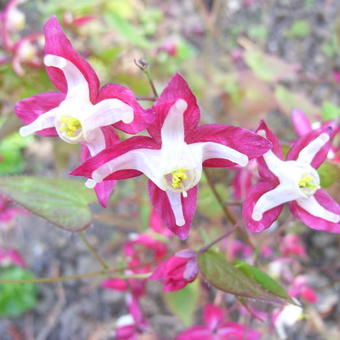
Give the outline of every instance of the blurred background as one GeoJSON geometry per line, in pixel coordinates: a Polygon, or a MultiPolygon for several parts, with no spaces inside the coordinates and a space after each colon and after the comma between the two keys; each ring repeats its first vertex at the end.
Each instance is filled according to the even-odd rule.
{"type": "MultiPolygon", "coordinates": [[[[55,13],[73,45],[94,67],[102,83],[120,83],[132,89],[137,96],[152,96],[147,79],[133,61],[142,58],[146,60],[159,93],[174,72],[180,72],[187,80],[199,101],[203,123],[223,123],[255,129],[260,119],[265,119],[285,145],[297,138],[290,116],[293,109],[302,111],[313,126],[340,118],[340,54],[340,2],[336,0],[124,0],[79,0],[74,2],[45,0],[1,1],[0,97],[0,175],[15,175],[22,174],[65,177],[70,170],[79,164],[79,147],[52,138],[20,137],[17,131],[22,124],[16,117],[13,109],[17,100],[53,89],[42,65],[43,23],[55,13]]],[[[28,287],[22,296],[17,291],[23,292],[22,286],[6,286],[0,290],[0,340],[111,339],[115,320],[126,311],[123,293],[100,288],[100,279],[71,281],[60,284],[44,284],[28,287]]],[[[31,272],[12,274],[11,278],[33,275],[43,277],[81,273],[96,270],[97,264],[77,237],[55,228],[3,198],[0,207],[0,246],[19,250],[31,272]]],[[[296,263],[295,275],[307,273],[319,295],[318,302],[311,307],[310,317],[290,339],[336,339],[339,335],[338,297],[339,291],[338,236],[314,231],[294,221],[289,228],[302,237],[309,259],[296,263]]],[[[95,205],[96,223],[88,232],[88,237],[104,257],[116,264],[122,243],[131,232],[141,232],[148,227],[149,209],[144,178],[132,182],[122,182],[106,211],[95,205]]],[[[143,302],[144,310],[156,331],[164,335],[159,339],[174,339],[175,335],[198,318],[193,307],[192,317],[186,325],[176,313],[176,309],[159,296],[159,287],[153,285],[143,302]]],[[[199,200],[199,211],[194,228],[213,224],[223,229],[222,213],[203,180],[199,200]]],[[[326,189],[335,199],[339,199],[338,164],[329,160],[320,173],[326,189]]],[[[228,199],[233,200],[233,192],[227,184],[236,176],[232,170],[214,171],[214,179],[219,189],[228,199]]],[[[181,244],[174,241],[173,250],[181,244]]],[[[264,324],[257,327],[264,330],[264,324]]],[[[146,108],[150,103],[143,102],[146,108]]]]}

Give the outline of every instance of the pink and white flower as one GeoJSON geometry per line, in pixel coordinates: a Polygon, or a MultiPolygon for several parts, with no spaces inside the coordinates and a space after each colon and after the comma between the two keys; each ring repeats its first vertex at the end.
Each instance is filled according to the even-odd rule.
{"type": "Polygon", "coordinates": [[[185,331],[177,336],[175,340],[199,340],[203,339],[208,340],[256,340],[261,338],[261,334],[256,331],[249,328],[241,324],[234,322],[225,321],[225,314],[224,310],[212,304],[209,304],[205,306],[203,313],[203,317],[204,325],[197,325],[185,331]]]}
{"type": "Polygon", "coordinates": [[[287,161],[284,160],[278,139],[262,121],[257,130],[259,134],[267,137],[273,144],[273,148],[258,159],[259,172],[262,180],[253,187],[244,203],[243,213],[249,231],[258,232],[268,228],[278,217],[281,212],[284,203],[289,202],[290,211],[306,225],[314,229],[336,233],[340,233],[340,207],[325,191],[320,188],[320,179],[316,170],[325,159],[330,147],[330,141],[332,133],[329,128],[321,128],[304,135],[295,142],[287,156],[287,161]]]}
{"type": "Polygon", "coordinates": [[[151,280],[161,280],[164,286],[163,291],[168,292],[179,290],[183,288],[188,284],[195,280],[198,274],[199,270],[196,257],[197,253],[190,249],[186,249],[178,252],[173,256],[164,261],[159,264],[153,273],[148,279],[151,280]]]}
{"type": "Polygon", "coordinates": [[[216,167],[225,167],[237,165],[246,166],[250,157],[258,157],[270,148],[270,143],[252,132],[241,128],[223,125],[209,125],[197,126],[200,118],[200,114],[196,99],[184,79],[178,73],[171,80],[151,110],[155,113],[155,121],[147,128],[151,137],[142,136],[129,138],[113,148],[107,149],[72,172],[73,175],[81,175],[91,178],[98,183],[104,180],[124,179],[144,174],[149,178],[149,193],[153,206],[168,228],[180,238],[185,239],[188,235],[196,207],[197,185],[200,179],[203,166],[216,167]]]}
{"type": "MultiPolygon", "coordinates": [[[[123,86],[113,84],[109,84],[100,89],[98,77],[92,68],[74,49],[62,30],[56,18],[52,16],[44,26],[45,40],[45,50],[44,63],[50,79],[61,92],[45,92],[22,100],[16,104],[16,114],[26,125],[20,129],[21,136],[25,136],[35,133],[45,136],[58,136],[67,143],[75,144],[80,143],[86,149],[84,159],[97,154],[105,148],[115,145],[118,141],[118,137],[112,129],[111,125],[129,133],[135,133],[144,129],[147,124],[145,120],[146,114],[137,102],[132,92],[123,86]]],[[[96,189],[99,200],[105,207],[110,192],[115,182],[100,184],[96,189]]]]}
{"type": "Polygon", "coordinates": [[[18,251],[17,251],[13,249],[8,249],[0,248],[0,267],[3,266],[8,266],[13,265],[21,267],[25,267],[26,265],[24,260],[18,251]]]}

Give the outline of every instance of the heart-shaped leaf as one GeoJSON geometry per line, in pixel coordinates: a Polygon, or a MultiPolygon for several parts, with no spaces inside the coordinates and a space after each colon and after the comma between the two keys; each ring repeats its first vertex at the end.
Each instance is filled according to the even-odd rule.
{"type": "Polygon", "coordinates": [[[23,176],[11,177],[0,177],[0,193],[8,197],[21,205],[32,213],[42,217],[59,227],[69,231],[76,232],[86,229],[91,224],[92,218],[92,214],[88,204],[96,200],[95,195],[80,182],[75,180],[56,178],[48,178],[23,176]]]}
{"type": "Polygon", "coordinates": [[[256,280],[252,277],[236,267],[232,264],[227,262],[223,254],[221,253],[217,253],[211,249],[198,255],[198,262],[201,273],[206,280],[214,287],[228,293],[243,297],[258,299],[264,301],[278,303],[292,302],[288,295],[281,292],[278,295],[273,288],[273,283],[269,284],[267,282],[262,285],[256,280]],[[269,285],[271,289],[267,289],[269,285]]]}

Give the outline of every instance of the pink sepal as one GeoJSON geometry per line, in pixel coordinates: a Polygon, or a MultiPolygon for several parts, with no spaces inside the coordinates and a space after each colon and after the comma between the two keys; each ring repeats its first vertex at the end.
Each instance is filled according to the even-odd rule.
{"type": "Polygon", "coordinates": [[[190,228],[196,208],[197,192],[198,187],[197,185],[189,190],[186,198],[181,197],[182,206],[184,218],[186,223],[182,226],[177,226],[175,221],[175,217],[169,202],[166,192],[158,188],[153,182],[149,180],[149,193],[152,204],[157,214],[162,217],[164,224],[177,236],[182,240],[185,240],[188,236],[190,228]]]}
{"type": "Polygon", "coordinates": [[[261,335],[261,334],[254,330],[250,329],[245,326],[244,325],[233,322],[228,322],[221,324],[218,330],[219,339],[222,340],[232,339],[235,340],[256,340],[260,339],[261,335]]]}
{"type": "Polygon", "coordinates": [[[209,304],[205,306],[203,313],[203,318],[204,322],[208,327],[209,329],[213,330],[217,328],[219,323],[225,318],[225,312],[222,308],[216,307],[218,306],[211,304],[209,304]]]}
{"type": "Polygon", "coordinates": [[[253,232],[259,232],[270,227],[272,223],[276,220],[282,211],[283,205],[274,208],[264,213],[262,220],[258,221],[254,221],[252,218],[253,209],[256,203],[261,196],[265,193],[275,188],[279,183],[272,181],[260,181],[250,189],[249,193],[243,205],[243,216],[245,220],[247,227],[248,231],[253,232]]]}
{"type": "MultiPolygon", "coordinates": [[[[316,217],[312,215],[308,212],[299,206],[296,201],[290,201],[289,205],[291,212],[306,225],[313,229],[320,230],[333,233],[340,233],[340,222],[336,223],[330,222],[324,219],[316,217]]],[[[334,212],[332,213],[340,214],[340,208],[336,201],[325,191],[323,189],[319,189],[314,195],[315,199],[317,200],[319,204],[329,211],[334,212]]]]}
{"type": "MultiPolygon", "coordinates": [[[[256,131],[263,130],[266,132],[266,137],[272,144],[272,148],[271,150],[278,158],[283,159],[283,155],[280,143],[277,137],[268,127],[264,121],[262,119],[256,131]]],[[[257,159],[258,166],[258,170],[261,177],[272,179],[276,178],[276,177],[268,168],[263,158],[264,157],[261,157],[257,159]]]]}
{"type": "MultiPolygon", "coordinates": [[[[118,181],[112,180],[110,181],[104,181],[97,184],[94,189],[96,193],[99,202],[105,209],[112,193],[118,181]]],[[[112,147],[120,142],[119,137],[116,133],[112,127],[108,126],[106,127],[102,127],[101,129],[104,135],[105,143],[105,148],[112,147]]],[[[85,143],[81,147],[81,161],[84,162],[91,158],[89,150],[85,143]]]]}
{"type": "Polygon", "coordinates": [[[129,290],[129,286],[127,280],[125,280],[117,278],[109,278],[105,280],[101,283],[102,288],[103,287],[112,290],[124,291],[128,291],[129,290]]]}
{"type": "Polygon", "coordinates": [[[149,224],[152,230],[157,233],[169,238],[173,235],[171,231],[165,226],[162,220],[156,212],[155,209],[152,209],[149,219],[149,224]]]}
{"type": "MultiPolygon", "coordinates": [[[[20,120],[26,124],[28,124],[32,122],[41,115],[52,109],[56,107],[63,101],[65,97],[65,93],[55,92],[46,92],[27,98],[23,99],[16,103],[15,108],[16,114],[20,120]]],[[[54,128],[49,128],[36,132],[42,136],[59,136],[54,128]]]]}
{"type": "MultiPolygon", "coordinates": [[[[308,134],[304,135],[297,140],[293,145],[287,156],[287,160],[296,160],[301,150],[304,148],[320,135],[323,133],[327,133],[331,139],[334,131],[330,128],[326,126],[324,127],[310,131],[308,134]]],[[[318,168],[325,160],[330,149],[331,144],[329,140],[320,150],[315,156],[311,164],[314,168],[318,168]]]]}
{"type": "MultiPolygon", "coordinates": [[[[135,136],[104,150],[97,155],[88,160],[80,166],[75,169],[71,172],[71,175],[78,176],[83,176],[91,178],[92,172],[102,165],[119,156],[128,152],[132,150],[144,148],[147,149],[158,149],[161,147],[153,141],[150,137],[142,136],[135,136]]],[[[106,178],[106,180],[111,179],[124,179],[137,176],[141,174],[141,172],[134,170],[123,170],[115,172],[106,178]]]]}
{"type": "MultiPolygon", "coordinates": [[[[271,143],[264,138],[255,134],[255,133],[249,130],[233,126],[214,124],[200,126],[194,130],[192,134],[185,135],[187,144],[203,142],[213,142],[225,145],[242,153],[248,156],[249,159],[255,158],[260,156],[271,148],[271,143]]],[[[235,165],[235,163],[224,160],[211,159],[204,162],[204,166],[214,167],[229,166],[235,165]]]]}
{"type": "MultiPolygon", "coordinates": [[[[86,60],[80,56],[80,54],[73,48],[71,43],[64,33],[56,17],[57,16],[52,16],[46,23],[44,26],[45,42],[45,47],[44,51],[45,55],[48,54],[56,55],[64,58],[70,61],[81,71],[88,83],[90,92],[90,99],[93,104],[96,102],[99,88],[99,80],[95,72],[86,60]]],[[[53,67],[46,67],[50,79],[59,90],[65,93],[67,92],[67,83],[64,75],[62,71],[53,67]]]]}
{"type": "Polygon", "coordinates": [[[187,83],[181,75],[177,73],[172,77],[167,86],[163,91],[151,109],[155,114],[155,120],[148,130],[150,134],[157,142],[161,143],[161,129],[165,119],[168,114],[171,107],[178,99],[184,99],[187,103],[188,107],[184,113],[184,125],[185,135],[189,135],[194,130],[198,123],[200,118],[200,114],[196,99],[187,83]]]}
{"type": "Polygon", "coordinates": [[[308,133],[312,130],[312,127],[307,117],[301,110],[295,109],[292,112],[292,120],[293,126],[295,131],[298,136],[302,136],[308,133]]]}
{"type": "Polygon", "coordinates": [[[105,99],[114,98],[118,99],[122,101],[134,109],[134,120],[128,124],[121,122],[114,124],[114,127],[120,130],[130,134],[135,134],[141,131],[146,129],[152,122],[154,118],[154,114],[149,110],[144,110],[139,104],[133,92],[129,89],[121,85],[115,84],[107,84],[100,90],[98,95],[97,102],[101,101],[105,99]]]}
{"type": "Polygon", "coordinates": [[[180,334],[176,337],[176,340],[200,340],[204,339],[205,340],[216,340],[216,339],[220,340],[221,339],[215,337],[209,329],[202,325],[197,325],[187,330],[180,334]]]}

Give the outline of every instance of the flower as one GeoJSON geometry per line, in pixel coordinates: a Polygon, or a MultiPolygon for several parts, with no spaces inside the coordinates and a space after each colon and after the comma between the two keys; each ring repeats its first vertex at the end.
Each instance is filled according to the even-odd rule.
{"type": "MultiPolygon", "coordinates": [[[[334,138],[336,134],[340,131],[338,124],[334,121],[331,120],[326,122],[320,123],[322,122],[317,121],[311,124],[308,119],[306,115],[301,111],[295,108],[292,112],[292,121],[295,132],[300,137],[306,134],[315,129],[322,127],[331,127],[332,129],[331,137],[334,138]]],[[[336,156],[337,152],[337,148],[332,146],[331,147],[327,156],[328,158],[333,160],[336,156]]]]}
{"type": "MultiPolygon", "coordinates": [[[[139,274],[148,273],[152,270],[152,266],[151,262],[158,261],[166,255],[167,249],[166,243],[153,238],[146,234],[142,234],[138,235],[133,235],[130,240],[124,243],[123,248],[124,255],[127,261],[127,264],[129,268],[126,272],[126,274],[139,274]]],[[[145,289],[146,279],[136,278],[123,279],[117,278],[108,278],[101,283],[102,287],[112,290],[125,291],[130,291],[134,297],[139,297],[145,294],[145,289]]]]}
{"type": "Polygon", "coordinates": [[[273,144],[273,148],[258,159],[259,173],[262,180],[252,188],[244,203],[243,214],[249,231],[258,232],[267,228],[278,218],[284,203],[289,202],[290,211],[306,225],[314,229],[336,233],[340,232],[340,207],[324,190],[320,189],[320,179],[316,169],[324,160],[330,147],[331,131],[327,128],[321,128],[310,132],[301,137],[295,142],[287,156],[288,160],[284,161],[277,137],[270,130],[262,120],[258,128],[258,133],[267,137],[273,144]]]}
{"type": "Polygon", "coordinates": [[[13,249],[8,249],[0,248],[0,266],[6,266],[13,265],[21,267],[25,267],[26,265],[24,260],[20,254],[20,253],[13,249]]]}
{"type": "Polygon", "coordinates": [[[245,326],[235,322],[228,322],[224,321],[225,317],[225,313],[223,309],[211,304],[207,304],[204,309],[203,314],[204,325],[197,325],[193,327],[188,329],[176,337],[176,340],[198,340],[202,339],[209,340],[258,340],[261,336],[257,331],[250,329],[245,326]]]}
{"type": "Polygon", "coordinates": [[[188,284],[195,280],[197,276],[199,271],[196,257],[196,252],[190,249],[186,249],[178,252],[165,261],[161,262],[157,267],[153,273],[148,279],[151,280],[161,280],[164,286],[163,291],[168,292],[179,290],[183,288],[188,284]]]}
{"type": "Polygon", "coordinates": [[[127,305],[129,310],[129,314],[121,316],[117,321],[116,324],[117,327],[114,332],[114,339],[119,340],[124,340],[122,339],[131,340],[137,340],[141,334],[145,332],[148,326],[147,320],[143,316],[141,309],[136,298],[132,296],[127,296],[127,305]]]}
{"type": "MultiPolygon", "coordinates": [[[[112,129],[111,125],[129,133],[135,133],[146,128],[146,112],[140,107],[131,91],[121,85],[109,84],[99,90],[99,81],[96,74],[89,64],[74,49],[62,30],[56,18],[52,16],[44,26],[45,42],[45,51],[44,62],[48,74],[52,82],[61,92],[45,92],[22,100],[17,103],[15,108],[17,115],[26,125],[20,129],[20,134],[24,136],[35,133],[45,136],[58,136],[66,142],[71,144],[80,143],[85,148],[83,160],[95,155],[106,148],[115,145],[118,141],[118,137],[112,129]]],[[[114,184],[111,180],[111,183],[101,184],[95,188],[100,202],[105,206],[114,184]]]]}
{"type": "Polygon", "coordinates": [[[280,243],[280,250],[283,256],[288,256],[297,255],[302,257],[306,257],[306,251],[300,236],[295,234],[289,234],[284,236],[280,243]]]}
{"type": "Polygon", "coordinates": [[[129,138],[112,148],[105,150],[73,171],[72,175],[81,175],[91,178],[97,182],[114,179],[124,179],[137,176],[143,173],[149,178],[149,194],[156,213],[162,218],[167,227],[181,239],[187,238],[196,207],[197,187],[202,171],[202,166],[219,167],[233,166],[237,164],[244,166],[248,163],[249,157],[258,157],[269,149],[271,143],[247,130],[236,127],[223,125],[208,125],[198,126],[200,115],[196,100],[185,80],[176,73],[151,109],[155,114],[155,120],[148,126],[148,131],[151,137],[143,136],[129,138]]]}

